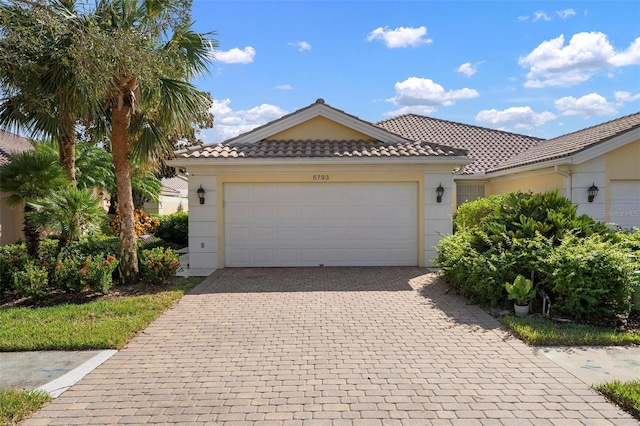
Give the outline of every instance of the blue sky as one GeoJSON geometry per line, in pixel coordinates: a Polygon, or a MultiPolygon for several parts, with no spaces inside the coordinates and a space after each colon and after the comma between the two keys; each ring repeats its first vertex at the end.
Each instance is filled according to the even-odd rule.
{"type": "Polygon", "coordinates": [[[640,1],[564,2],[489,1],[335,2],[284,1],[276,2],[194,0],[193,13],[198,31],[214,31],[220,44],[208,74],[194,82],[201,89],[210,92],[215,101],[212,110],[216,117],[214,128],[201,133],[205,142],[219,142],[313,103],[319,97],[331,105],[373,123],[406,112],[549,138],[640,111],[640,1]]]}

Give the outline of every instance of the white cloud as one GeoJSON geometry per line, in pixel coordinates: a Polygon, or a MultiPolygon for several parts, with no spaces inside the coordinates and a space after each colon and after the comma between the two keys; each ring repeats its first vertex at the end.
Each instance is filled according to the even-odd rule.
{"type": "Polygon", "coordinates": [[[416,105],[410,106],[404,106],[398,109],[391,111],[385,112],[384,115],[387,116],[394,117],[407,114],[427,115],[431,114],[436,111],[437,111],[437,107],[432,106],[416,105]]]}
{"type": "Polygon", "coordinates": [[[602,96],[597,93],[591,93],[579,98],[575,98],[570,96],[561,98],[554,102],[555,106],[563,116],[581,116],[585,118],[589,118],[595,116],[602,116],[615,114],[618,111],[614,104],[609,102],[602,96]]]}
{"type": "Polygon", "coordinates": [[[414,47],[418,47],[419,45],[432,43],[433,40],[429,38],[424,38],[427,33],[427,28],[424,26],[416,28],[408,27],[399,27],[393,30],[392,30],[387,27],[379,27],[368,34],[367,41],[379,40],[383,40],[388,48],[401,48],[410,46],[414,47]]]}
{"type": "Polygon", "coordinates": [[[290,46],[296,47],[300,52],[302,52],[307,50],[311,50],[312,47],[308,42],[304,41],[301,41],[297,42],[291,42],[287,44],[290,46]]]}
{"type": "Polygon", "coordinates": [[[598,32],[584,32],[573,35],[567,46],[563,35],[551,40],[544,41],[525,57],[521,57],[518,62],[520,66],[529,68],[525,87],[536,88],[555,86],[571,86],[586,81],[598,70],[612,66],[616,67],[634,64],[640,64],[640,37],[635,40],[627,50],[616,52],[605,34],[598,32]]]}
{"type": "Polygon", "coordinates": [[[520,15],[522,16],[518,16],[517,19],[519,21],[525,21],[529,19],[529,16],[525,15],[520,15]]]}
{"type": "Polygon", "coordinates": [[[475,64],[471,64],[470,62],[466,62],[457,68],[457,72],[458,72],[465,75],[465,76],[470,77],[474,75],[477,71],[477,65],[475,64]]]}
{"type": "Polygon", "coordinates": [[[214,124],[213,129],[207,129],[202,132],[206,142],[221,142],[228,139],[249,131],[268,122],[281,117],[288,112],[277,106],[268,104],[264,104],[245,110],[233,110],[230,106],[231,101],[229,98],[221,100],[214,99],[210,111],[214,116],[214,124]]]}
{"type": "Polygon", "coordinates": [[[279,90],[291,90],[294,88],[289,84],[279,84],[281,85],[276,85],[275,88],[279,90]]]}
{"type": "Polygon", "coordinates": [[[543,11],[538,11],[534,12],[534,17],[533,22],[535,22],[541,20],[547,21],[551,21],[551,18],[543,11]]]}
{"type": "Polygon", "coordinates": [[[523,107],[511,107],[501,111],[494,109],[480,111],[475,118],[476,122],[494,127],[503,128],[512,127],[516,129],[527,129],[544,125],[547,122],[555,119],[556,115],[550,112],[535,113],[528,105],[523,107]]]}
{"type": "Polygon", "coordinates": [[[476,90],[467,88],[446,91],[442,86],[429,79],[414,77],[410,77],[404,81],[395,83],[395,97],[386,100],[396,105],[405,106],[414,106],[431,107],[434,109],[429,112],[435,112],[435,107],[453,105],[456,100],[476,98],[480,95],[476,90]]]}
{"type": "Polygon", "coordinates": [[[576,11],[574,9],[568,8],[570,9],[559,10],[561,11],[556,11],[556,14],[562,19],[566,19],[576,15],[576,11]]]}
{"type": "Polygon", "coordinates": [[[638,37],[629,47],[627,50],[617,53],[611,58],[609,62],[614,66],[625,66],[629,65],[640,64],[640,37],[638,37]]]}
{"type": "Polygon", "coordinates": [[[614,94],[615,100],[619,102],[632,102],[640,99],[640,93],[633,95],[629,92],[623,91],[615,91],[614,94]]]}
{"type": "Polygon", "coordinates": [[[254,47],[248,46],[242,50],[238,48],[233,48],[227,51],[216,51],[214,55],[216,60],[220,62],[232,64],[237,63],[252,63],[256,53],[254,47]]]}

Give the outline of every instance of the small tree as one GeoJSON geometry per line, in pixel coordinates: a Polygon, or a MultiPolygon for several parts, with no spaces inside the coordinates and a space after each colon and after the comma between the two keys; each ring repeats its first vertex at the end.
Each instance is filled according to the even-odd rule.
{"type": "Polygon", "coordinates": [[[66,188],[58,192],[50,195],[37,202],[32,204],[33,210],[28,214],[31,221],[39,226],[48,228],[51,232],[59,237],[59,241],[56,256],[73,241],[78,241],[81,237],[99,229],[104,215],[104,210],[100,207],[98,198],[93,195],[91,191],[86,189],[66,188]]]}
{"type": "Polygon", "coordinates": [[[32,204],[67,185],[65,174],[58,161],[58,157],[49,151],[39,150],[32,150],[19,153],[10,154],[8,163],[0,168],[0,190],[12,194],[4,200],[7,204],[16,208],[22,208],[25,214],[24,219],[24,231],[27,253],[33,257],[38,257],[41,233],[41,227],[34,223],[29,214],[35,210],[32,204]]]}

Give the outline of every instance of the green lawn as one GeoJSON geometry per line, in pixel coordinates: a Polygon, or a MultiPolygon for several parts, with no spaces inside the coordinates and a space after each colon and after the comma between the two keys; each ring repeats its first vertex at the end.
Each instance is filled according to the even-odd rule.
{"type": "Polygon", "coordinates": [[[638,380],[627,382],[615,381],[595,386],[593,387],[597,390],[611,401],[617,404],[622,408],[632,414],[635,418],[640,419],[640,380],[638,380]]]}
{"type": "Polygon", "coordinates": [[[170,289],[158,293],[123,297],[80,304],[69,304],[38,308],[8,308],[0,310],[0,351],[74,350],[101,349],[120,349],[129,340],[204,278],[190,277],[188,278],[176,278],[173,285],[170,289]]]}
{"type": "Polygon", "coordinates": [[[534,346],[555,346],[562,345],[577,346],[581,345],[614,346],[640,344],[640,333],[634,332],[621,332],[611,329],[571,323],[557,323],[543,318],[530,316],[524,317],[506,316],[501,319],[502,323],[528,344],[534,346]]]}
{"type": "Polygon", "coordinates": [[[40,408],[51,399],[47,393],[40,391],[30,391],[7,389],[0,389],[0,425],[14,425],[40,408]]]}

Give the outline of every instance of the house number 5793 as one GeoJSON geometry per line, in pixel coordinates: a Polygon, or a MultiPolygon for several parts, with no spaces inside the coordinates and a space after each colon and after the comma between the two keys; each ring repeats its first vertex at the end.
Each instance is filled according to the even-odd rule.
{"type": "Polygon", "coordinates": [[[329,175],[313,175],[313,180],[316,181],[326,181],[330,180],[330,179],[329,175]]]}

